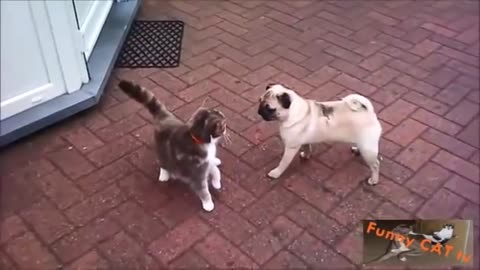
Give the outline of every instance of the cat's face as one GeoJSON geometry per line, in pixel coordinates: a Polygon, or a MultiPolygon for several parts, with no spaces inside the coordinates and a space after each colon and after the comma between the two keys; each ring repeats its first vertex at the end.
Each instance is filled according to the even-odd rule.
{"type": "Polygon", "coordinates": [[[444,224],[442,228],[442,229],[447,230],[453,230],[454,229],[454,225],[450,224],[444,224]]]}
{"type": "Polygon", "coordinates": [[[211,139],[216,139],[220,137],[225,134],[226,130],[226,119],[222,112],[215,109],[208,109],[202,108],[197,111],[193,117],[192,122],[192,132],[194,132],[196,136],[198,136],[208,143],[211,139]]]}

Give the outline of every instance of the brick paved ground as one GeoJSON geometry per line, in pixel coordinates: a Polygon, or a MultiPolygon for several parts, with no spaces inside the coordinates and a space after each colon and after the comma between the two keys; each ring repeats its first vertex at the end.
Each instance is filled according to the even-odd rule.
{"type": "Polygon", "coordinates": [[[187,23],[182,63],[179,68],[166,70],[116,70],[100,104],[95,108],[19,142],[2,152],[2,199],[0,267],[23,269],[52,269],[59,265],[74,269],[95,265],[100,268],[173,267],[306,267],[354,268],[361,260],[360,218],[442,218],[453,217],[474,219],[478,239],[479,209],[479,41],[478,2],[452,1],[337,1],[161,1],[151,0],[144,3],[139,16],[147,19],[179,18],[187,23]],[[263,123],[256,114],[256,101],[268,82],[283,82],[309,97],[325,101],[354,91],[369,96],[374,102],[385,131],[380,147],[383,157],[380,184],[372,189],[361,184],[369,170],[358,158],[352,157],[345,145],[319,146],[313,160],[302,165],[297,160],[282,179],[272,183],[263,175],[279,161],[280,149],[274,125],[263,123]],[[216,208],[213,213],[203,214],[198,200],[182,185],[156,183],[158,170],[152,150],[150,118],[147,112],[116,89],[119,78],[133,79],[152,89],[163,102],[184,120],[209,96],[207,105],[219,108],[228,116],[233,143],[220,149],[224,188],[215,198],[216,208]],[[257,127],[263,131],[259,142],[253,136],[257,127]]]}

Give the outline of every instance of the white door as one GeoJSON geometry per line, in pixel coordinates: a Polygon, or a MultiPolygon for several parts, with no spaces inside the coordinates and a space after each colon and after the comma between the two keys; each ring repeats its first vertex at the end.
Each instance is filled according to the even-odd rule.
{"type": "Polygon", "coordinates": [[[85,56],[88,60],[94,47],[103,26],[106,20],[111,8],[113,4],[113,0],[73,0],[77,17],[79,27],[84,39],[85,52],[85,56]]]}
{"type": "Polygon", "coordinates": [[[44,1],[0,1],[1,13],[1,90],[0,121],[13,115],[28,109],[36,105],[66,93],[66,89],[61,70],[46,6],[44,1]]]}

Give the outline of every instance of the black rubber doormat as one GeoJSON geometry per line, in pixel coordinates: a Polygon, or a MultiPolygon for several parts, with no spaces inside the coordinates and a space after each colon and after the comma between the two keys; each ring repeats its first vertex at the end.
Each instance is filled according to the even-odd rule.
{"type": "Polygon", "coordinates": [[[171,68],[178,67],[180,62],[181,51],[184,28],[184,22],[180,21],[139,21],[134,21],[129,32],[116,63],[116,67],[123,68],[171,68]]]}

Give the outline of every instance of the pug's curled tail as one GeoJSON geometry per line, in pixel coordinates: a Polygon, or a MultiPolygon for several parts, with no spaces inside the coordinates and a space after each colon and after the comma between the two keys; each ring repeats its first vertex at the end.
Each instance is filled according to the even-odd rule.
{"type": "Polygon", "coordinates": [[[122,80],[118,85],[120,89],[124,92],[131,98],[144,105],[152,115],[155,118],[160,120],[169,116],[170,113],[160,101],[156,98],[152,92],[142,87],[141,86],[130,81],[122,80]]]}
{"type": "Polygon", "coordinates": [[[374,112],[374,109],[372,104],[369,99],[361,95],[357,94],[351,94],[341,99],[346,102],[352,111],[363,111],[374,112]]]}

